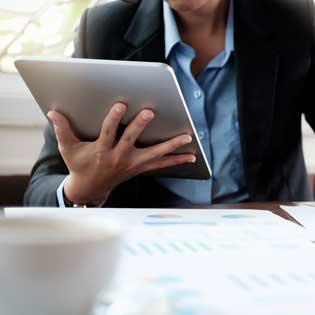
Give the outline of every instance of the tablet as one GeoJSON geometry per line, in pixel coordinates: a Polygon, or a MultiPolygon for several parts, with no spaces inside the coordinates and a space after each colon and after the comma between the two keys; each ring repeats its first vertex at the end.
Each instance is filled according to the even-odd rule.
{"type": "Polygon", "coordinates": [[[57,110],[67,117],[73,129],[81,139],[96,139],[99,135],[104,118],[114,103],[122,102],[127,104],[127,111],[122,121],[126,126],[142,109],[152,109],[155,114],[155,118],[145,129],[138,139],[138,143],[143,146],[148,146],[163,142],[181,134],[190,134],[193,139],[192,143],[186,145],[174,152],[175,154],[188,153],[196,155],[196,163],[189,163],[150,172],[150,175],[178,178],[201,179],[210,179],[211,171],[201,144],[174,72],[170,66],[160,63],[125,61],[100,60],[69,58],[22,57],[16,60],[15,64],[19,72],[44,114],[53,109],[57,110]]]}

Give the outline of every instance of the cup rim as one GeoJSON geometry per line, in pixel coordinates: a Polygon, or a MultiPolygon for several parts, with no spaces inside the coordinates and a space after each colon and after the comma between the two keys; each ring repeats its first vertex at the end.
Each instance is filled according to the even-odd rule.
{"type": "Polygon", "coordinates": [[[9,245],[38,246],[43,245],[47,246],[52,245],[69,244],[73,244],[110,241],[117,238],[121,235],[121,226],[118,221],[111,219],[103,219],[99,217],[81,217],[75,218],[71,217],[54,217],[41,216],[33,217],[16,217],[12,218],[4,217],[0,217],[0,245],[9,245]],[[27,230],[19,232],[19,236],[15,234],[5,235],[1,233],[1,228],[3,225],[8,231],[10,225],[13,227],[22,226],[26,224],[30,224],[36,228],[37,226],[42,228],[45,223],[47,227],[56,228],[62,226],[69,229],[60,235],[56,235],[56,237],[38,238],[36,234],[36,230],[29,231],[29,232],[34,234],[23,238],[27,232],[27,230]],[[72,229],[74,233],[68,233],[72,229]]]}

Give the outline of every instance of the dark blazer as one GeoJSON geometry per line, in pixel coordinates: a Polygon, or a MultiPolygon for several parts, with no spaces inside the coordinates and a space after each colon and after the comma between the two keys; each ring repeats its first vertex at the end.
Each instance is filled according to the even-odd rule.
{"type": "MultiPolygon", "coordinates": [[[[315,21],[313,0],[235,0],[235,53],[237,80],[237,95],[241,143],[246,178],[251,201],[291,200],[289,201],[312,200],[312,195],[309,187],[302,148],[301,129],[301,114],[305,114],[307,120],[314,130],[315,124],[315,101],[313,96],[314,84],[315,21]]],[[[162,9],[162,0],[144,0],[138,4],[133,4],[120,1],[113,2],[89,9],[83,14],[75,43],[75,57],[86,58],[165,62],[164,47],[164,29],[162,9]]],[[[45,132],[45,144],[32,171],[32,177],[25,196],[25,205],[34,206],[57,206],[56,190],[68,171],[59,153],[54,132],[51,126],[47,125],[45,132]]],[[[106,206],[119,207],[147,207],[170,206],[174,204],[175,196],[160,185],[151,177],[138,176],[117,187],[110,196],[106,206]]]]}

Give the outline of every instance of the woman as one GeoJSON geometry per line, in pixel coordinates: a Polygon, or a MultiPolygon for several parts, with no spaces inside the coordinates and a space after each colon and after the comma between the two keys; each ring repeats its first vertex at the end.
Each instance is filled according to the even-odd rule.
{"type": "Polygon", "coordinates": [[[25,196],[26,205],[74,206],[93,205],[129,207],[222,203],[266,200],[312,200],[307,180],[301,144],[301,114],[305,113],[310,125],[315,126],[314,108],[307,98],[310,94],[313,79],[314,33],[313,23],[314,5],[312,0],[293,1],[289,0],[213,0],[143,0],[136,3],[117,1],[87,10],[83,15],[76,43],[75,57],[87,58],[166,62],[174,68],[214,175],[209,181],[146,177],[140,175],[146,171],[177,164],[194,162],[195,157],[191,155],[171,156],[172,151],[192,140],[189,135],[181,135],[164,143],[145,149],[139,149],[133,146],[138,136],[154,117],[153,112],[147,110],[140,113],[126,129],[117,144],[113,144],[119,124],[126,110],[126,104],[115,104],[104,121],[100,137],[93,143],[80,142],[73,133],[65,117],[55,111],[48,114],[54,125],[54,130],[48,126],[45,132],[45,145],[38,160],[33,169],[31,182],[25,196]]]}

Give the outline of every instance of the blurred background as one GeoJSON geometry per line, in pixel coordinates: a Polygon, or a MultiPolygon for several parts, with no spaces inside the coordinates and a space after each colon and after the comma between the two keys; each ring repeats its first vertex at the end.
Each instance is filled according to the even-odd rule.
{"type": "Polygon", "coordinates": [[[14,65],[14,60],[21,55],[50,56],[71,56],[73,49],[73,38],[82,13],[85,8],[107,2],[111,0],[4,0],[0,0],[0,145],[0,175],[28,174],[36,158],[43,143],[42,130],[45,123],[45,118],[40,111],[28,90],[16,72],[14,65]]]}
{"type": "MultiPolygon", "coordinates": [[[[0,0],[0,145],[0,175],[28,174],[36,158],[43,143],[42,130],[45,123],[45,119],[22,81],[17,74],[14,65],[15,58],[21,55],[72,56],[73,48],[73,40],[75,29],[79,22],[80,16],[85,8],[112,0],[99,1],[95,0],[0,0]]],[[[312,131],[304,121],[303,129],[304,149],[309,173],[315,173],[315,138],[312,131]]]]}

